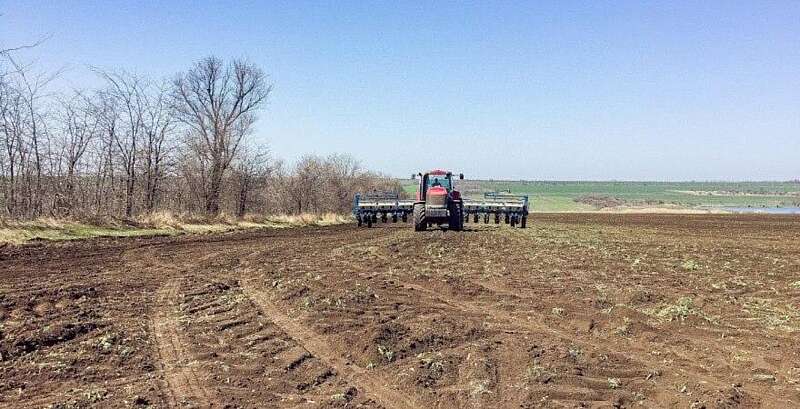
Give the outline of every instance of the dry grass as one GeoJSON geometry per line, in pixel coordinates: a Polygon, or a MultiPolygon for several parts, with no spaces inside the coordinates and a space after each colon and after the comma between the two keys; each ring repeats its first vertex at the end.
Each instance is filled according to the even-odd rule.
{"type": "Polygon", "coordinates": [[[169,234],[170,232],[152,228],[131,226],[124,223],[110,221],[97,224],[87,222],[49,218],[39,218],[31,221],[15,221],[3,220],[0,224],[0,243],[9,243],[18,244],[33,240],[70,240],[93,237],[122,237],[159,235],[169,234]]]}
{"type": "Polygon", "coordinates": [[[332,213],[325,213],[320,215],[312,214],[290,215],[284,215],[270,216],[265,218],[260,222],[265,223],[271,223],[280,226],[282,225],[291,227],[302,226],[325,226],[348,223],[352,221],[352,218],[348,216],[332,213]]]}
{"type": "Polygon", "coordinates": [[[158,212],[138,217],[134,220],[94,219],[86,221],[67,220],[52,218],[40,218],[30,221],[15,221],[0,219],[0,243],[18,244],[33,240],[71,240],[95,237],[121,237],[162,235],[219,233],[229,231],[256,228],[279,228],[313,226],[326,226],[352,222],[350,217],[331,213],[318,215],[311,214],[260,216],[250,215],[242,219],[236,219],[227,215],[221,215],[213,218],[188,214],[176,214],[168,212],[158,212]]]}

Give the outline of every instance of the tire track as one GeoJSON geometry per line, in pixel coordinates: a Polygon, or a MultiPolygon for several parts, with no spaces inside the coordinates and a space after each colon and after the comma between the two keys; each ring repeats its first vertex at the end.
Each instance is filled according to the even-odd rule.
{"type": "MultiPolygon", "coordinates": [[[[588,350],[592,350],[606,354],[613,354],[610,350],[600,343],[579,338],[574,333],[548,325],[538,320],[524,320],[510,312],[483,302],[447,295],[446,292],[415,283],[411,280],[399,278],[397,284],[452,310],[483,317],[494,325],[500,325],[505,328],[517,329],[536,334],[546,334],[554,339],[564,341],[588,350]]],[[[567,389],[559,391],[547,391],[552,402],[603,402],[614,406],[622,395],[629,399],[631,391],[621,390],[613,391],[608,388],[606,380],[612,378],[622,379],[625,383],[646,381],[647,372],[657,370],[661,367],[660,363],[654,361],[642,350],[629,350],[625,355],[633,363],[641,365],[645,370],[634,376],[624,376],[613,372],[607,379],[588,376],[581,377],[581,381],[602,381],[596,384],[582,385],[559,385],[567,389]]],[[[366,277],[364,272],[354,260],[340,255],[350,249],[358,248],[353,244],[338,247],[333,253],[339,256],[335,261],[346,265],[361,277],[366,277]]],[[[713,377],[697,371],[682,368],[682,372],[718,388],[724,388],[726,385],[713,377]]],[[[495,296],[511,296],[518,297],[518,295],[478,281],[467,279],[469,283],[495,296]]],[[[402,235],[370,241],[370,244],[387,245],[393,242],[402,242],[410,239],[402,235]]],[[[620,367],[616,371],[625,372],[620,367]]]]}
{"type": "MultiPolygon", "coordinates": [[[[548,334],[556,339],[568,340],[573,344],[589,350],[605,353],[612,353],[605,345],[579,338],[573,333],[547,325],[537,320],[524,320],[500,309],[495,308],[484,303],[457,299],[446,295],[442,292],[436,291],[417,284],[405,281],[401,285],[449,306],[454,309],[474,314],[483,315],[489,320],[502,323],[510,327],[541,334],[548,334]]],[[[660,372],[663,362],[657,362],[646,356],[647,352],[640,348],[628,349],[624,354],[630,361],[650,370],[659,370],[659,376],[666,376],[669,374],[660,372]]],[[[687,376],[706,385],[722,390],[729,386],[715,377],[689,368],[681,367],[673,375],[680,375],[687,376]]],[[[563,392],[550,396],[555,401],[582,401],[588,398],[595,399],[594,397],[579,393],[563,392]]],[[[775,401],[780,401],[780,397],[767,392],[761,396],[766,396],[775,401]]],[[[620,378],[632,380],[638,377],[631,378],[615,375],[620,378]]],[[[744,391],[755,393],[750,388],[744,387],[744,391]]],[[[600,401],[608,402],[603,395],[600,401]]],[[[645,380],[644,376],[640,376],[641,380],[645,380]]]]}
{"type": "MultiPolygon", "coordinates": [[[[535,315],[537,319],[524,319],[519,315],[520,311],[511,311],[492,304],[505,297],[523,299],[529,299],[512,290],[480,280],[465,278],[465,282],[486,293],[495,301],[489,302],[471,297],[461,297],[454,295],[448,295],[447,291],[418,284],[413,278],[401,276],[396,276],[399,285],[455,310],[486,317],[488,321],[525,331],[548,334],[556,339],[569,340],[574,345],[606,354],[610,354],[614,351],[602,341],[588,339],[568,330],[548,324],[541,320],[541,314],[527,314],[535,315]]],[[[635,344],[628,346],[624,355],[633,362],[652,370],[658,370],[661,377],[666,378],[672,376],[676,378],[692,379],[708,387],[722,391],[730,388],[730,384],[722,380],[710,370],[697,363],[697,359],[675,350],[669,350],[679,361],[674,369],[665,365],[664,358],[656,358],[646,346],[635,344]]],[[[420,242],[415,236],[398,235],[384,244],[393,244],[400,249],[415,249],[420,242]]],[[[781,394],[768,391],[759,391],[751,385],[746,385],[741,390],[755,396],[781,402],[781,394]]],[[[362,271],[356,262],[346,257],[338,257],[335,261],[345,263],[355,271],[362,271]]],[[[421,254],[421,251],[407,250],[412,254],[421,254]]],[[[408,253],[399,253],[396,257],[404,256],[408,253]]],[[[343,245],[342,252],[347,249],[343,245]]],[[[695,342],[690,338],[687,342],[695,342]]],[[[364,277],[364,272],[358,275],[364,277]]],[[[449,284],[440,283],[445,286],[449,284]]]]}
{"type": "Polygon", "coordinates": [[[185,345],[179,332],[179,323],[176,311],[177,307],[176,299],[178,291],[178,281],[173,279],[166,282],[156,293],[155,309],[151,317],[151,322],[156,341],[159,361],[167,388],[166,400],[169,407],[192,407],[211,408],[217,403],[213,392],[209,391],[203,381],[191,365],[192,357],[185,345]]]}
{"type": "Polygon", "coordinates": [[[385,408],[410,409],[422,407],[413,397],[394,390],[387,386],[388,380],[374,372],[370,372],[344,359],[332,349],[325,337],[298,323],[271,302],[267,293],[258,289],[250,283],[242,282],[242,288],[245,294],[268,316],[270,320],[310,353],[334,369],[349,381],[380,404],[385,408]]]}

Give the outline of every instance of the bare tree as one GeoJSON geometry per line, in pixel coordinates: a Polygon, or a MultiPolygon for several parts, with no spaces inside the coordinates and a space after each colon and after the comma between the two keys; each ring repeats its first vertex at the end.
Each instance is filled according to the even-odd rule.
{"type": "Polygon", "coordinates": [[[358,161],[350,155],[342,154],[335,154],[325,157],[307,155],[303,157],[287,172],[279,161],[271,175],[274,194],[280,198],[275,205],[282,211],[293,213],[317,213],[324,212],[345,213],[349,211],[355,193],[375,190],[396,192],[402,195],[402,188],[396,180],[362,169],[358,161]]]}
{"type": "Polygon", "coordinates": [[[219,214],[223,178],[226,171],[235,157],[243,138],[250,132],[257,110],[264,104],[273,87],[268,84],[264,73],[256,66],[241,60],[236,60],[226,65],[219,58],[209,57],[197,63],[189,71],[179,74],[174,81],[174,103],[178,119],[190,128],[191,135],[198,140],[191,145],[194,149],[207,174],[204,192],[206,212],[212,215],[219,214]]]}
{"type": "Polygon", "coordinates": [[[0,48],[0,56],[5,55],[9,55],[14,52],[26,49],[34,48],[46,41],[48,37],[44,37],[46,38],[41,38],[33,43],[15,46],[10,47],[6,48],[0,48]]]}
{"type": "Polygon", "coordinates": [[[326,160],[326,176],[331,202],[326,210],[339,213],[346,212],[348,208],[353,195],[363,178],[364,174],[358,161],[350,155],[340,154],[332,154],[326,160]]]}
{"type": "MultiPolygon", "coordinates": [[[[42,182],[46,157],[49,153],[49,142],[45,120],[46,112],[43,108],[42,100],[46,99],[49,95],[45,93],[45,89],[49,83],[57,77],[60,73],[50,74],[31,74],[26,67],[16,61],[16,60],[6,53],[6,58],[14,68],[16,94],[17,98],[16,103],[17,108],[21,107],[26,118],[18,131],[25,136],[25,143],[29,147],[33,162],[32,174],[33,184],[28,184],[30,202],[28,211],[35,217],[41,215],[44,194],[42,182]]],[[[18,149],[25,149],[21,140],[17,142],[18,149]]]]}
{"type": "Polygon", "coordinates": [[[33,218],[45,214],[83,218],[89,216],[133,217],[138,212],[172,211],[215,215],[224,210],[240,217],[255,213],[347,212],[354,192],[391,187],[391,182],[363,169],[355,159],[347,155],[305,156],[291,166],[270,158],[265,150],[248,140],[258,109],[263,106],[272,89],[263,73],[255,66],[237,60],[225,65],[219,59],[209,58],[199,62],[170,82],[157,84],[147,78],[120,71],[95,71],[106,82],[101,89],[80,91],[59,95],[47,91],[52,76],[35,73],[30,67],[17,64],[0,49],[0,59],[13,68],[0,77],[0,212],[13,218],[33,218]]]}
{"type": "Polygon", "coordinates": [[[323,158],[315,155],[304,155],[295,165],[291,176],[290,189],[287,193],[293,200],[295,213],[312,212],[318,212],[322,210],[320,204],[325,184],[325,164],[323,158]]]}
{"type": "MultiPolygon", "coordinates": [[[[9,62],[18,72],[21,68],[17,66],[12,59],[13,54],[19,51],[34,48],[41,44],[45,42],[49,37],[44,37],[32,43],[20,45],[9,47],[5,47],[0,46],[0,58],[9,62]]],[[[9,74],[6,67],[2,65],[2,61],[0,59],[0,79],[9,74]]]]}
{"type": "Polygon", "coordinates": [[[109,213],[113,212],[113,192],[116,181],[116,176],[114,167],[115,147],[115,136],[117,132],[119,118],[116,112],[115,102],[106,92],[100,91],[96,93],[94,110],[99,119],[100,130],[96,148],[96,154],[95,172],[94,206],[98,212],[109,213]]]}
{"type": "Polygon", "coordinates": [[[77,200],[75,190],[79,175],[78,165],[84,157],[90,145],[98,135],[101,117],[96,110],[94,103],[80,91],[74,91],[70,98],[61,100],[61,112],[60,119],[61,125],[59,141],[61,148],[60,158],[64,161],[65,172],[62,174],[65,186],[64,190],[56,202],[56,210],[65,209],[68,213],[72,211],[77,200]]]}
{"type": "Polygon", "coordinates": [[[104,111],[105,115],[106,130],[114,142],[126,176],[125,185],[125,216],[130,218],[133,214],[137,175],[138,150],[145,131],[145,114],[146,106],[145,85],[141,79],[133,74],[122,71],[118,72],[112,72],[95,70],[106,81],[108,86],[104,91],[110,104],[104,111]]]}
{"type": "Polygon", "coordinates": [[[21,96],[12,86],[4,81],[0,90],[0,113],[2,136],[4,167],[3,172],[5,208],[7,213],[12,217],[16,217],[18,212],[17,203],[19,175],[23,173],[26,160],[23,138],[23,129],[26,118],[21,96]]]}
{"type": "Polygon", "coordinates": [[[161,84],[146,96],[145,125],[145,142],[144,155],[145,165],[144,169],[145,177],[145,209],[151,213],[155,208],[159,199],[161,184],[165,176],[165,168],[171,145],[171,138],[175,130],[174,112],[168,100],[168,89],[167,84],[161,84]]]}
{"type": "Polygon", "coordinates": [[[243,217],[247,214],[253,191],[266,181],[269,171],[269,154],[266,147],[257,147],[242,149],[233,165],[233,177],[236,190],[236,214],[239,218],[243,217]]]}

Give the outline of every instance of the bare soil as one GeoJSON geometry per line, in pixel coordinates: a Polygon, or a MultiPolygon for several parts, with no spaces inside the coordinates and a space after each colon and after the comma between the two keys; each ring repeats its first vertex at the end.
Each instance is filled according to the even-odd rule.
{"type": "Polygon", "coordinates": [[[466,232],[431,231],[416,234],[409,225],[389,224],[368,230],[349,226],[251,231],[202,236],[110,239],[8,246],[0,250],[0,407],[37,408],[197,407],[202,408],[438,408],[663,407],[702,408],[799,407],[800,398],[800,217],[755,215],[692,215],[536,214],[526,230],[468,223],[466,232]]]}

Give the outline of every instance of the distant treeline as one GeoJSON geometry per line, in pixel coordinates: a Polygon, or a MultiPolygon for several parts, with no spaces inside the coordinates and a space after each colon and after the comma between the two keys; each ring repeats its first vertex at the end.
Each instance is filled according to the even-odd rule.
{"type": "Polygon", "coordinates": [[[94,70],[104,85],[96,89],[81,89],[63,93],[52,92],[50,86],[56,75],[37,72],[34,66],[20,64],[8,51],[2,51],[0,66],[0,218],[30,219],[44,216],[82,218],[105,216],[124,218],[160,211],[216,216],[221,213],[239,216],[251,213],[347,212],[355,191],[378,189],[401,189],[396,182],[363,169],[355,159],[347,155],[307,156],[290,166],[270,156],[264,147],[253,143],[251,136],[257,113],[267,100],[273,88],[261,68],[242,60],[225,62],[213,57],[206,58],[167,80],[159,81],[122,70],[94,70]]]}

